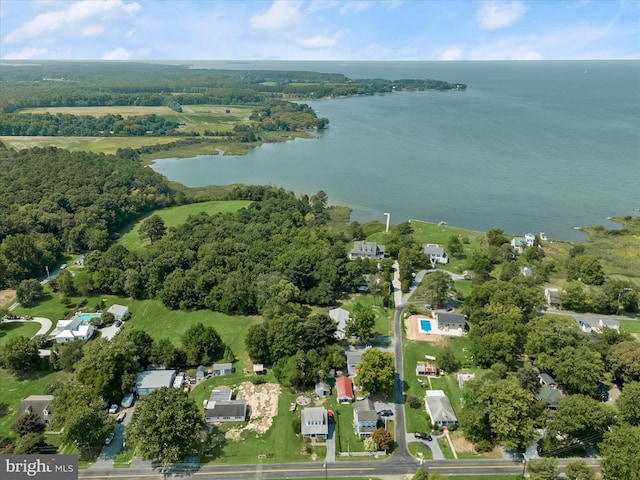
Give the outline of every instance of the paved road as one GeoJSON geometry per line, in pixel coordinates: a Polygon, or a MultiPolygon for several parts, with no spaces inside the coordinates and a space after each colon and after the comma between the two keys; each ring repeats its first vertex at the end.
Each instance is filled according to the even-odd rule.
{"type": "Polygon", "coordinates": [[[41,325],[40,329],[36,332],[34,336],[40,335],[44,335],[48,333],[52,326],[52,323],[50,319],[43,317],[34,317],[33,319],[27,320],[24,318],[12,320],[4,320],[5,323],[20,322],[35,322],[41,325]]]}

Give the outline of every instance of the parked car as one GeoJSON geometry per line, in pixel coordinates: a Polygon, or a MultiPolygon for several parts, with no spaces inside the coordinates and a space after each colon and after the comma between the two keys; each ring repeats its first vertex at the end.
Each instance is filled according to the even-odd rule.
{"type": "Polygon", "coordinates": [[[116,320],[115,322],[114,320],[113,326],[116,327],[120,327],[122,324],[122,322],[118,320],[116,320]]]}
{"type": "Polygon", "coordinates": [[[106,445],[110,445],[112,442],[115,436],[115,434],[116,433],[112,432],[107,436],[109,437],[105,438],[104,444],[106,445]]]}
{"type": "Polygon", "coordinates": [[[393,411],[389,409],[387,409],[377,412],[377,415],[382,417],[386,417],[393,416],[393,411]]]}
{"type": "Polygon", "coordinates": [[[114,414],[118,412],[118,405],[116,404],[112,404],[109,409],[109,414],[114,414]]]}
{"type": "Polygon", "coordinates": [[[123,397],[121,404],[122,407],[127,408],[131,407],[134,402],[134,396],[131,392],[123,397]]]}
{"type": "Polygon", "coordinates": [[[423,440],[432,441],[432,436],[424,432],[415,432],[414,434],[415,438],[421,439],[423,440]]]}
{"type": "Polygon", "coordinates": [[[59,269],[59,270],[63,270],[67,268],[67,264],[65,263],[61,265],[59,269]]]}
{"type": "Polygon", "coordinates": [[[124,411],[120,413],[116,419],[117,424],[118,423],[122,423],[126,417],[127,413],[128,412],[124,411]]]}

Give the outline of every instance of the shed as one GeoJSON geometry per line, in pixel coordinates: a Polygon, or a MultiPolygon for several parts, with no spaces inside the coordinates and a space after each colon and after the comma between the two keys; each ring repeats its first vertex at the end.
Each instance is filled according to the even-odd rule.
{"type": "Polygon", "coordinates": [[[329,384],[325,382],[319,382],[317,383],[316,383],[314,388],[314,392],[317,396],[322,397],[329,396],[331,393],[331,388],[329,384]]]}
{"type": "Polygon", "coordinates": [[[235,371],[231,363],[221,363],[219,364],[214,364],[212,370],[213,375],[216,376],[231,374],[235,371]]]}
{"type": "Polygon", "coordinates": [[[265,373],[266,372],[263,364],[253,364],[253,373],[256,375],[264,375],[265,373]]]}

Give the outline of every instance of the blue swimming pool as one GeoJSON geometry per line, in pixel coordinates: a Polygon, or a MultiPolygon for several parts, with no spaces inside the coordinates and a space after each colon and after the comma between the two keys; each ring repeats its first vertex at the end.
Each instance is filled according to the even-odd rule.
{"type": "Polygon", "coordinates": [[[420,331],[423,333],[429,333],[431,330],[431,325],[430,320],[422,319],[420,321],[419,319],[420,331]]]}
{"type": "Polygon", "coordinates": [[[87,322],[94,318],[100,317],[102,315],[98,313],[80,313],[76,315],[80,318],[84,320],[83,321],[87,322]]]}

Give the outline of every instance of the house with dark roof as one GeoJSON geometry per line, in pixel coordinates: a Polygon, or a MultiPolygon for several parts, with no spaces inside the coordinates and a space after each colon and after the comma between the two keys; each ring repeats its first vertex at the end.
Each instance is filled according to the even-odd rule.
{"type": "Polygon", "coordinates": [[[50,404],[53,399],[53,395],[32,395],[20,401],[18,412],[18,418],[33,413],[37,414],[39,418],[38,423],[44,425],[50,424],[51,416],[50,404]]]}
{"type": "Polygon", "coordinates": [[[204,411],[205,421],[209,424],[220,422],[221,423],[242,422],[246,421],[248,410],[247,402],[244,400],[232,400],[232,390],[212,390],[208,401],[205,400],[204,411]]]}
{"type": "Polygon", "coordinates": [[[337,398],[338,402],[343,403],[348,403],[353,402],[354,398],[353,387],[352,382],[350,378],[345,376],[341,376],[336,379],[335,387],[337,392],[337,398]]]}
{"type": "Polygon", "coordinates": [[[361,359],[363,352],[367,349],[359,349],[357,350],[350,350],[346,352],[347,366],[347,374],[350,376],[355,376],[357,373],[357,365],[361,364],[361,359]]]}
{"type": "Polygon", "coordinates": [[[303,409],[301,415],[301,433],[303,438],[308,439],[327,439],[329,430],[328,421],[328,411],[323,407],[309,407],[303,409]]]}
{"type": "Polygon", "coordinates": [[[428,256],[432,266],[437,263],[440,264],[446,264],[450,261],[443,247],[437,244],[426,244],[423,251],[428,256]]]}
{"type": "Polygon", "coordinates": [[[349,254],[349,259],[354,260],[359,258],[366,259],[380,259],[384,258],[385,249],[385,245],[379,245],[374,242],[359,241],[355,241],[354,245],[349,254]]]}
{"type": "Polygon", "coordinates": [[[370,437],[377,427],[378,416],[374,408],[373,402],[368,398],[363,400],[359,400],[354,403],[354,432],[361,438],[366,438],[370,437]]]}
{"type": "Polygon", "coordinates": [[[437,329],[445,331],[457,331],[460,333],[464,333],[466,329],[466,320],[464,315],[453,313],[443,312],[439,312],[435,314],[435,318],[437,322],[437,329]]]}
{"type": "Polygon", "coordinates": [[[535,399],[539,401],[544,401],[546,408],[551,409],[557,409],[559,405],[559,401],[564,395],[560,390],[554,387],[543,385],[538,391],[535,395],[535,399]]]}
{"type": "Polygon", "coordinates": [[[559,290],[556,288],[545,288],[545,294],[544,292],[546,302],[548,306],[555,307],[561,305],[561,300],[559,290]]]}
{"type": "Polygon", "coordinates": [[[431,423],[440,427],[455,425],[457,422],[457,417],[449,400],[443,390],[427,390],[425,393],[425,406],[427,413],[431,419],[431,423]]]}
{"type": "Polygon", "coordinates": [[[539,381],[542,386],[546,386],[552,388],[557,388],[557,383],[553,377],[546,373],[543,373],[539,374],[539,381]]]}

